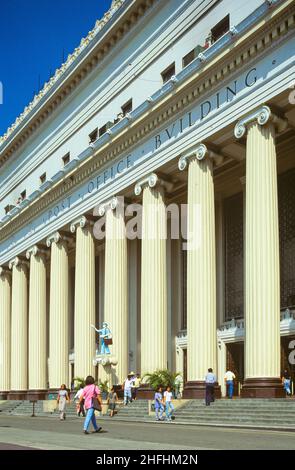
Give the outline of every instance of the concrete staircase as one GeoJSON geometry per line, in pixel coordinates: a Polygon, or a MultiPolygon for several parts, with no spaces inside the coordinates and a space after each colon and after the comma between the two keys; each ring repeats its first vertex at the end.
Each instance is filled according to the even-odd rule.
{"type": "MultiPolygon", "coordinates": [[[[207,426],[252,427],[270,429],[282,429],[295,430],[295,399],[288,399],[237,399],[229,400],[225,399],[217,400],[209,407],[205,407],[204,400],[185,400],[177,403],[178,407],[175,412],[175,424],[203,425],[207,426]]],[[[117,406],[117,413],[114,418],[110,418],[108,414],[101,417],[104,419],[109,419],[123,421],[150,422],[156,421],[154,414],[149,415],[149,406],[150,404],[148,400],[136,400],[126,406],[120,405],[117,406]]],[[[20,416],[32,416],[33,404],[28,401],[7,401],[5,402],[0,402],[0,414],[20,416]]],[[[35,416],[45,417],[54,417],[58,419],[59,414],[58,410],[52,411],[44,411],[44,405],[42,401],[38,401],[35,405],[35,416]]],[[[77,418],[75,403],[71,403],[67,408],[66,417],[72,419],[77,418]]]]}
{"type": "Polygon", "coordinates": [[[21,404],[22,404],[22,401],[12,400],[6,400],[8,401],[4,401],[0,402],[0,413],[7,414],[9,414],[14,410],[21,404]]]}
{"type": "Polygon", "coordinates": [[[206,407],[203,400],[189,400],[175,412],[175,417],[177,422],[192,424],[234,426],[291,429],[295,430],[295,400],[291,399],[234,399],[232,400],[224,399],[214,401],[210,406],[206,407]]]}
{"type": "Polygon", "coordinates": [[[117,413],[113,419],[127,420],[134,421],[140,421],[153,420],[154,418],[153,416],[149,416],[149,404],[148,400],[136,400],[127,405],[117,406],[117,413]]]}

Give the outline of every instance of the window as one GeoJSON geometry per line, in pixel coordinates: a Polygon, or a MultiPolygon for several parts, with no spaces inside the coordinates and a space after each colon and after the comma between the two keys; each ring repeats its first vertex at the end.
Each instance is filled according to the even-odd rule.
{"type": "Polygon", "coordinates": [[[98,129],[96,129],[90,133],[89,136],[89,143],[92,143],[96,141],[97,139],[98,133],[98,129]]]}
{"type": "Polygon", "coordinates": [[[124,104],[121,108],[123,116],[127,115],[126,114],[131,112],[132,110],[132,99],[129,100],[129,101],[124,104]]]}
{"type": "Polygon", "coordinates": [[[170,80],[173,75],[175,75],[175,63],[173,63],[161,73],[162,78],[163,82],[164,83],[165,83],[170,80]]]}
{"type": "Polygon", "coordinates": [[[241,192],[223,200],[224,227],[224,251],[225,297],[225,321],[229,321],[234,318],[242,318],[244,315],[244,238],[243,234],[244,226],[244,204],[243,193],[241,192]]]}
{"type": "Polygon", "coordinates": [[[22,191],[20,195],[22,200],[26,199],[26,190],[22,191]]]}
{"type": "Polygon", "coordinates": [[[108,129],[114,125],[114,123],[110,121],[108,121],[105,125],[100,128],[98,132],[99,132],[99,137],[100,137],[107,132],[108,129]]]}
{"type": "Polygon", "coordinates": [[[40,177],[40,185],[41,185],[45,183],[47,178],[46,173],[43,173],[40,177]]]}
{"type": "Polygon", "coordinates": [[[191,63],[195,58],[196,57],[195,53],[195,49],[194,49],[191,51],[183,57],[182,61],[183,63],[183,67],[185,67],[191,63]]]}
{"type": "Polygon", "coordinates": [[[212,43],[216,42],[219,38],[229,31],[230,25],[229,27],[230,19],[230,18],[229,14],[224,18],[211,29],[212,43]]]}
{"type": "Polygon", "coordinates": [[[66,166],[70,161],[70,153],[67,153],[63,158],[62,156],[63,165],[66,166]]]}
{"type": "Polygon", "coordinates": [[[14,206],[10,205],[8,205],[3,209],[5,210],[5,214],[7,214],[11,211],[14,206]]]}

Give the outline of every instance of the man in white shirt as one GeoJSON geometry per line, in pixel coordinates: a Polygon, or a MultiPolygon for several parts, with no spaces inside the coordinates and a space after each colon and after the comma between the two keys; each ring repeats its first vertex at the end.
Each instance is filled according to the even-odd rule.
{"type": "Polygon", "coordinates": [[[174,411],[174,407],[172,403],[172,395],[171,388],[169,385],[164,393],[165,411],[167,420],[170,421],[172,420],[172,415],[174,411]]]}
{"type": "Polygon", "coordinates": [[[225,382],[227,386],[228,396],[229,399],[232,399],[234,388],[234,379],[236,378],[234,373],[228,369],[224,377],[225,382]]]}
{"type": "Polygon", "coordinates": [[[128,405],[128,403],[132,401],[132,389],[131,391],[134,381],[133,383],[133,378],[131,374],[128,374],[128,376],[125,381],[124,384],[124,405],[128,405]]]}

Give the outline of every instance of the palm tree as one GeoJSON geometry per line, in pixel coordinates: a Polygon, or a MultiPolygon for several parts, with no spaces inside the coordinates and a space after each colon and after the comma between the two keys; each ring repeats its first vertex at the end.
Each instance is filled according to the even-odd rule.
{"type": "Polygon", "coordinates": [[[147,380],[144,380],[150,385],[153,390],[156,390],[161,386],[165,388],[170,387],[173,391],[175,388],[176,382],[176,378],[180,376],[180,373],[175,373],[166,369],[164,370],[157,370],[154,372],[145,374],[143,378],[147,380]]]}

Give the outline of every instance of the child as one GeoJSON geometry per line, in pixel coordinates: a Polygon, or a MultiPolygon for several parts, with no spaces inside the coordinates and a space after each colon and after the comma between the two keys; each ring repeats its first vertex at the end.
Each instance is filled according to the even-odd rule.
{"type": "Polygon", "coordinates": [[[76,405],[77,414],[80,418],[81,413],[85,418],[84,402],[83,398],[81,401],[81,397],[83,393],[83,387],[84,386],[80,385],[80,389],[77,392],[74,398],[76,405]]]}
{"type": "Polygon", "coordinates": [[[172,403],[172,395],[171,388],[169,385],[164,393],[165,407],[166,415],[166,419],[169,421],[173,420],[172,419],[172,415],[174,411],[174,407],[172,403]]]}
{"type": "Polygon", "coordinates": [[[160,386],[155,394],[154,398],[155,402],[155,407],[156,419],[157,421],[161,421],[163,420],[162,415],[163,417],[164,408],[164,404],[162,394],[162,387],[160,386]],[[160,416],[159,413],[159,409],[160,411],[160,416]]]}
{"type": "Polygon", "coordinates": [[[118,398],[117,394],[114,389],[114,387],[112,387],[110,392],[109,392],[107,401],[108,405],[108,409],[110,410],[110,417],[113,417],[115,413],[116,403],[116,402],[118,398]]]}

